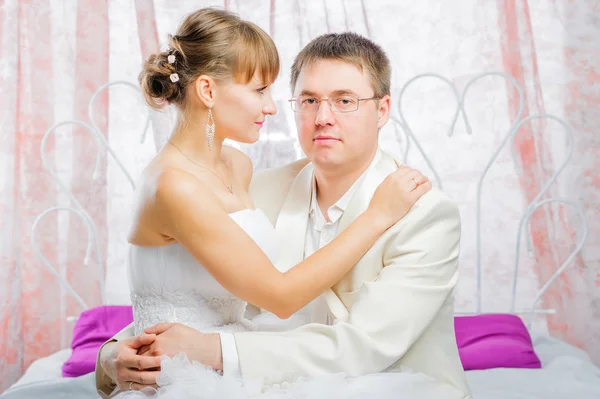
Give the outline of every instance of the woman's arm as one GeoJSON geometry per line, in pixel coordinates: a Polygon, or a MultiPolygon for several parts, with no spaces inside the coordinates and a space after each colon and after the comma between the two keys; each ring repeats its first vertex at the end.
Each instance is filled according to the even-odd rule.
{"type": "Polygon", "coordinates": [[[368,209],[353,222],[346,230],[324,247],[285,273],[278,271],[264,253],[248,235],[230,218],[214,195],[201,182],[186,172],[175,170],[165,171],[159,178],[156,200],[156,206],[164,225],[163,233],[175,239],[189,251],[225,289],[241,299],[273,313],[281,318],[286,318],[310,302],[341,279],[362,257],[384,231],[404,216],[419,197],[430,189],[430,183],[426,182],[415,189],[408,176],[420,176],[417,171],[402,167],[386,179],[377,190],[368,209]]]}

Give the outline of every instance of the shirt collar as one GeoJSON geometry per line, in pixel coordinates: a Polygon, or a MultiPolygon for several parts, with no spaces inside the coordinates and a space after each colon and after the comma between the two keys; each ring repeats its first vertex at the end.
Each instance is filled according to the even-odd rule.
{"type": "MultiPolygon", "coordinates": [[[[341,198],[328,209],[328,215],[332,225],[340,219],[347,207],[354,194],[371,169],[380,161],[382,157],[381,150],[378,148],[374,157],[370,165],[341,198]]],[[[314,230],[315,229],[320,231],[327,222],[318,205],[316,189],[316,180],[313,174],[312,193],[309,214],[314,230]]]]}

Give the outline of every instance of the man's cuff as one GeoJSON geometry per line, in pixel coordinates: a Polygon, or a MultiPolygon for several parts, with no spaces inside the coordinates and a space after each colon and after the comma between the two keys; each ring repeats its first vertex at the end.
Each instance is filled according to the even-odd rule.
{"type": "Polygon", "coordinates": [[[95,371],[96,389],[101,398],[109,398],[114,392],[116,385],[114,381],[106,374],[100,363],[101,353],[105,346],[110,343],[117,342],[117,339],[112,338],[101,346],[98,352],[95,371]]]}
{"type": "Polygon", "coordinates": [[[229,333],[219,333],[220,337],[222,354],[223,362],[223,375],[235,378],[241,379],[241,370],[239,362],[239,358],[235,341],[233,334],[229,333]]]}

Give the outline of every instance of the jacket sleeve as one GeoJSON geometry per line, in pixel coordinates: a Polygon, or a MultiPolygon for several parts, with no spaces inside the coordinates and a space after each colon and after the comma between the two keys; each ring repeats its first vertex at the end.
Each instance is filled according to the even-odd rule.
{"type": "Polygon", "coordinates": [[[290,380],[297,376],[341,372],[353,376],[382,371],[400,359],[438,316],[442,308],[456,285],[460,234],[460,216],[457,208],[444,194],[430,192],[421,198],[406,216],[394,226],[393,237],[389,238],[390,243],[382,253],[383,269],[374,281],[364,283],[359,290],[351,294],[355,296],[348,318],[333,325],[310,324],[288,332],[248,332],[235,334],[242,375],[247,384],[259,379],[268,385],[290,380]]]}

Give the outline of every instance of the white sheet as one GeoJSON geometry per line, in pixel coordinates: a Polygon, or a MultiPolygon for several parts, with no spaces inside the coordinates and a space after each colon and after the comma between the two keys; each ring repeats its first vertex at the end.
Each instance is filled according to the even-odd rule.
{"type": "MultiPolygon", "coordinates": [[[[583,351],[559,340],[547,337],[534,338],[534,347],[543,364],[543,369],[496,369],[467,372],[468,381],[475,399],[600,399],[600,369],[592,364],[587,354],[583,351]]],[[[61,365],[70,356],[71,350],[63,350],[33,363],[22,378],[4,394],[8,394],[17,387],[14,398],[39,398],[42,393],[44,398],[56,399],[64,397],[65,391],[73,392],[75,390],[81,391],[81,397],[92,397],[93,375],[89,375],[75,379],[61,378],[61,365]]]]}
{"type": "Polygon", "coordinates": [[[0,399],[40,399],[44,398],[53,399],[100,399],[95,391],[94,374],[92,373],[76,378],[62,378],[62,365],[70,356],[72,352],[70,348],[55,353],[47,357],[39,359],[32,363],[23,376],[14,384],[10,388],[0,395],[0,399]]]}
{"type": "Polygon", "coordinates": [[[31,364],[24,374],[16,383],[12,385],[10,389],[28,384],[57,380],[62,378],[62,364],[71,356],[72,350],[70,349],[64,349],[46,357],[38,359],[31,364]]]}
{"type": "Polygon", "coordinates": [[[588,355],[583,351],[559,340],[547,337],[534,338],[534,347],[542,363],[543,369],[494,369],[478,371],[467,371],[467,377],[474,399],[600,399],[600,369],[592,364],[588,355]]]}

